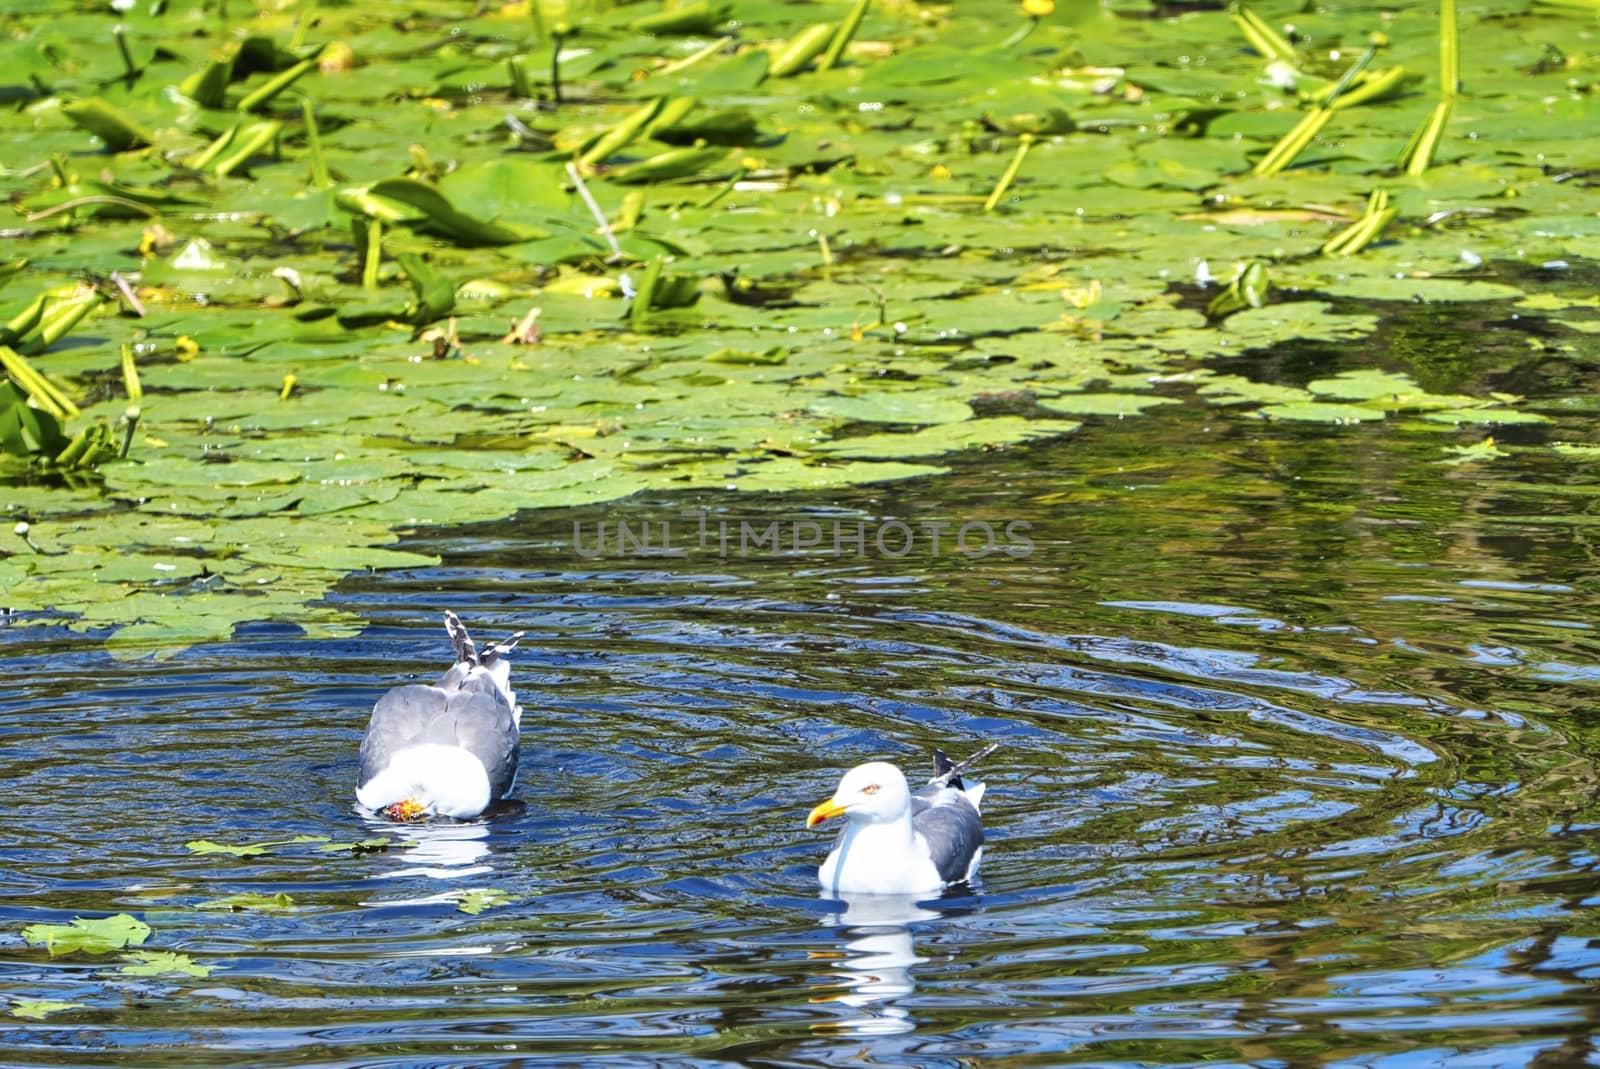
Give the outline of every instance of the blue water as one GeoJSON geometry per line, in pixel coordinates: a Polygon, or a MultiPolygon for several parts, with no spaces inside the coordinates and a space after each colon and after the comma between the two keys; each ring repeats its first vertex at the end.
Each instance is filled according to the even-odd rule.
{"type": "Polygon", "coordinates": [[[1435,466],[1436,440],[1352,427],[1335,450],[1307,432],[1264,427],[1202,454],[1190,448],[1202,413],[1091,427],[1074,442],[974,459],[945,478],[811,499],[684,494],[416,537],[410,544],[443,555],[439,568],[351,577],[333,600],[365,625],[344,639],[263,624],[164,660],[114,661],[91,636],[16,624],[0,629],[6,836],[0,847],[0,998],[80,1003],[37,1020],[0,1014],[0,1063],[19,1066],[968,1065],[1551,1066],[1593,1064],[1600,946],[1593,916],[1600,852],[1592,705],[1600,670],[1593,524],[1552,488],[1593,478],[1532,457],[1460,477],[1435,466]],[[527,630],[513,676],[526,709],[519,800],[478,824],[397,826],[365,818],[352,805],[356,750],[369,706],[386,687],[438,673],[450,649],[437,617],[449,607],[482,637],[527,630]],[[984,769],[990,844],[978,882],[931,900],[824,900],[813,877],[830,839],[803,819],[851,764],[884,757],[925,775],[934,745],[958,755],[1001,740],[984,769]],[[1030,522],[1032,554],[783,555],[579,556],[573,529],[695,515],[725,520],[1030,522]],[[24,925],[132,913],[154,929],[144,948],[184,953],[210,975],[128,976],[118,955],[52,957],[21,940],[24,925]],[[192,853],[190,840],[284,843],[251,858],[192,853]],[[328,852],[300,835],[390,841],[382,852],[328,852]],[[227,907],[227,895],[282,895],[273,909],[227,907]],[[493,890],[480,914],[459,909],[493,890]]]}

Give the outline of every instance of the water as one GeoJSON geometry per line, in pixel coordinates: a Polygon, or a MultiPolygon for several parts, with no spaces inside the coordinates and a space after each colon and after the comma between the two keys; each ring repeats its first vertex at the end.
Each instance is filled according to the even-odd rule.
{"type": "MultiPolygon", "coordinates": [[[[7,841],[0,849],[0,995],[83,1004],[38,1020],[0,1016],[0,1063],[19,1066],[920,1065],[1562,1066],[1600,1063],[1593,1044],[1600,943],[1592,913],[1600,855],[1592,705],[1600,673],[1592,470],[1531,448],[1489,466],[1441,466],[1449,434],[1367,426],[1335,430],[1245,423],[1187,407],[1136,421],[1096,423],[1072,441],[963,460],[946,478],[804,499],[687,493],[416,539],[445,559],[438,569],[352,577],[336,600],[371,623],[359,638],[318,640],[268,625],[161,662],[117,663],[65,630],[0,629],[7,841]],[[526,708],[520,800],[481,824],[397,827],[361,818],[352,805],[355,755],[368,708],[384,688],[443,669],[442,609],[457,610],[480,637],[528,630],[514,675],[526,708]],[[979,882],[928,901],[821,899],[813,882],[829,838],[802,821],[849,765],[883,756],[925,775],[935,744],[960,755],[1000,739],[985,767],[990,845],[979,882]],[[149,949],[181,951],[210,975],[130,976],[116,955],[51,957],[21,942],[23,925],[120,911],[149,921],[149,949]],[[706,524],[868,524],[866,556],[722,554],[696,540],[706,524]],[[1030,524],[1031,555],[881,554],[870,541],[886,520],[1030,524]],[[670,523],[684,556],[581,557],[603,523],[670,523]],[[299,835],[392,840],[386,853],[324,852],[305,842],[238,859],[191,853],[186,841],[282,841],[299,835]],[[195,908],[229,895],[290,895],[278,910],[195,908]],[[507,897],[474,916],[457,909],[474,888],[507,897]]],[[[1503,446],[1584,436],[1575,422],[1500,437],[1503,446]]]]}

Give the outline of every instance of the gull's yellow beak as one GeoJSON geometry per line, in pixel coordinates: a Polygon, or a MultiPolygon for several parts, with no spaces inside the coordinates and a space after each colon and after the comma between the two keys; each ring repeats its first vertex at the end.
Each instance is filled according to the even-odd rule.
{"type": "Polygon", "coordinates": [[[830,818],[846,813],[846,807],[838,805],[835,801],[830,800],[814,807],[810,812],[805,825],[810,828],[830,818]]]}

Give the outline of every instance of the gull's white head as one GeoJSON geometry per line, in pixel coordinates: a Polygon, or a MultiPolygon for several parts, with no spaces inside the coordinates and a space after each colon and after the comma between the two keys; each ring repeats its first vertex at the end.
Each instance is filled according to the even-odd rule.
{"type": "Polygon", "coordinates": [[[855,767],[844,775],[832,799],[813,808],[807,818],[807,827],[812,827],[834,816],[844,815],[853,821],[865,823],[888,823],[906,818],[909,813],[911,796],[905,777],[897,767],[885,762],[872,762],[855,767]]]}

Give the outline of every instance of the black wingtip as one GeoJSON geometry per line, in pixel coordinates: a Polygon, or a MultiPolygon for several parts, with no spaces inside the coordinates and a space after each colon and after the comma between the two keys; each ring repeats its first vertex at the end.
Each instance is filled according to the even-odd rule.
{"type": "Polygon", "coordinates": [[[519,631],[504,639],[489,643],[480,654],[474,641],[461,621],[453,612],[446,610],[443,615],[445,627],[454,646],[456,663],[466,663],[473,666],[490,666],[500,657],[513,651],[526,632],[519,631]]]}
{"type": "Polygon", "coordinates": [[[460,620],[453,612],[446,610],[443,615],[445,628],[454,646],[456,663],[467,663],[476,667],[480,662],[476,647],[467,630],[460,620]]]}
{"type": "MultiPolygon", "coordinates": [[[[956,768],[955,764],[942,749],[935,748],[933,752],[934,757],[935,771],[934,782],[944,778],[956,768]]],[[[958,774],[945,779],[946,785],[958,790],[964,790],[964,785],[958,774]]]]}
{"type": "Polygon", "coordinates": [[[997,741],[991,743],[959,763],[952,763],[944,752],[936,748],[934,752],[936,773],[929,783],[952,787],[958,790],[966,789],[960,776],[998,748],[1001,744],[997,741]]]}

